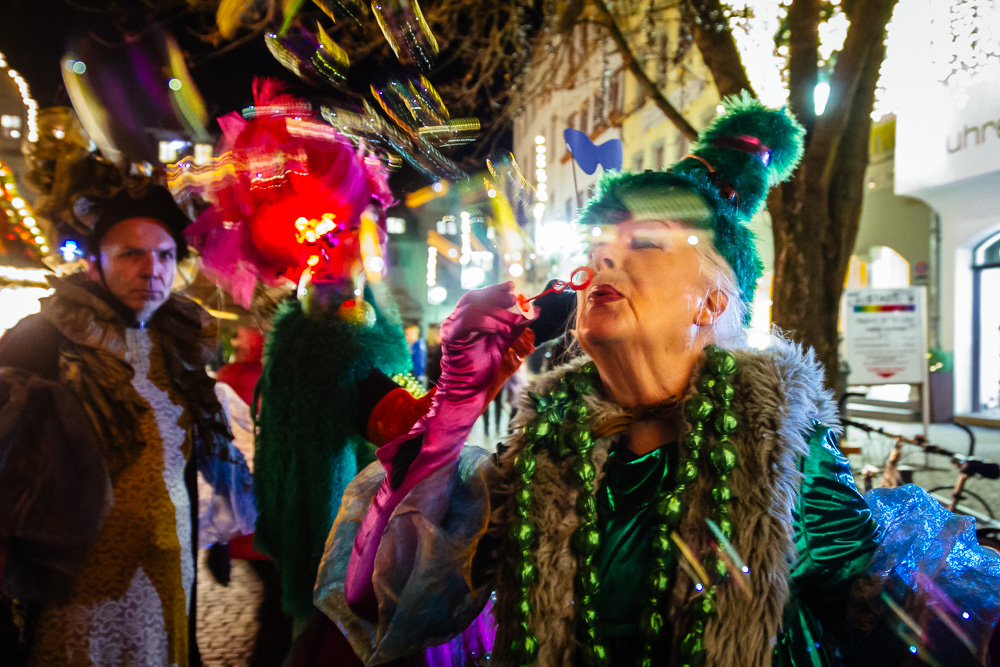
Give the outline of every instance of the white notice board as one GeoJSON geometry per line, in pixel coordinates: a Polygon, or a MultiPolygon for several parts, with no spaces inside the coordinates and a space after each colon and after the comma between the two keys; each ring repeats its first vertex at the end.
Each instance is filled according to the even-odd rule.
{"type": "Polygon", "coordinates": [[[904,384],[922,384],[926,382],[927,363],[925,287],[907,287],[892,289],[849,289],[845,291],[846,309],[845,336],[847,360],[850,366],[849,380],[852,385],[904,384]]]}

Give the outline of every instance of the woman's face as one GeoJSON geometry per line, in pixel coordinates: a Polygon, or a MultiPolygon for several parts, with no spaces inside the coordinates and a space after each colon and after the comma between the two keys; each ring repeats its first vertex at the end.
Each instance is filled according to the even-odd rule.
{"type": "Polygon", "coordinates": [[[668,350],[692,345],[700,318],[705,318],[705,302],[710,286],[700,269],[701,262],[694,244],[708,242],[698,231],[669,220],[641,219],[604,227],[591,246],[590,263],[595,275],[588,288],[578,293],[576,330],[581,347],[591,355],[597,348],[623,345],[668,350]]]}

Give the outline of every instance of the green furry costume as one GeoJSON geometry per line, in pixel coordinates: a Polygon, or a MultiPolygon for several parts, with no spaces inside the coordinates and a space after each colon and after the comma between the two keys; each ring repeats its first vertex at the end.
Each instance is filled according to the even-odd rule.
{"type": "Polygon", "coordinates": [[[304,315],[300,301],[287,301],[279,309],[267,344],[263,374],[257,389],[262,400],[257,422],[254,487],[259,512],[254,546],[274,560],[281,575],[284,610],[297,619],[306,619],[314,612],[312,593],[320,558],[347,484],[364,466],[375,460],[373,447],[358,433],[356,407],[357,384],[377,368],[389,376],[410,370],[411,360],[399,319],[391,302],[380,309],[368,289],[365,300],[376,309],[375,325],[367,327],[334,318],[314,319],[304,315]]]}

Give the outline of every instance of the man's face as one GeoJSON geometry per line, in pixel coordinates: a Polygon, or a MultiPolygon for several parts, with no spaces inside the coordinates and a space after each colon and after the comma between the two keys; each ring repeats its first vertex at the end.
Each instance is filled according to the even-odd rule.
{"type": "MultiPolygon", "coordinates": [[[[140,322],[148,321],[160,306],[169,298],[176,271],[176,244],[172,236],[160,222],[150,218],[131,218],[113,225],[101,240],[98,259],[103,273],[103,282],[111,294],[133,311],[140,322]]],[[[98,279],[97,272],[92,270],[92,276],[98,279]]]]}
{"type": "Polygon", "coordinates": [[[420,332],[419,327],[413,326],[409,326],[404,329],[405,338],[408,343],[412,345],[418,340],[420,336],[420,332]]]}

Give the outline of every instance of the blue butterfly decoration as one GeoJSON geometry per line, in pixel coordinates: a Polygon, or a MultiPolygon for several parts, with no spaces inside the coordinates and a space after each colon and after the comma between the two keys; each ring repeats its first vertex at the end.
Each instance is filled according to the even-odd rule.
{"type": "Polygon", "coordinates": [[[620,170],[623,163],[623,148],[621,139],[609,140],[596,146],[584,132],[569,127],[564,132],[564,139],[570,152],[582,170],[589,175],[593,174],[599,164],[606,170],[620,170]]]}

